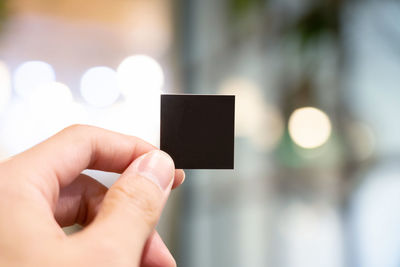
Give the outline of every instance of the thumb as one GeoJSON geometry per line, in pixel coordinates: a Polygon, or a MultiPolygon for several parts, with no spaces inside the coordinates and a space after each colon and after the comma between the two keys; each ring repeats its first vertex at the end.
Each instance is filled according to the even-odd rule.
{"type": "Polygon", "coordinates": [[[108,191],[104,199],[98,214],[95,220],[87,229],[87,234],[95,235],[88,239],[106,242],[108,248],[113,248],[118,249],[119,253],[126,252],[130,259],[134,254],[139,261],[144,246],[147,240],[153,231],[159,219],[161,212],[171,190],[174,176],[174,165],[173,161],[169,155],[159,150],[154,150],[136,159],[124,172],[108,191]]]}

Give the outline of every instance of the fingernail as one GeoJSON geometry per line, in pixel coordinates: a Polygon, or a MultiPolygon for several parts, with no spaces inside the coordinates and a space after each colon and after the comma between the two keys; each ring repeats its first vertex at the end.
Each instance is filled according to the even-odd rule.
{"type": "Polygon", "coordinates": [[[180,170],[182,174],[182,179],[181,183],[182,185],[185,180],[186,176],[186,175],[184,171],[185,170],[180,169],[180,170]]]}
{"type": "Polygon", "coordinates": [[[174,176],[174,165],[173,161],[169,155],[159,150],[155,150],[146,154],[139,158],[135,160],[134,167],[138,174],[151,180],[155,183],[160,186],[163,191],[170,187],[172,183],[174,176]]]}

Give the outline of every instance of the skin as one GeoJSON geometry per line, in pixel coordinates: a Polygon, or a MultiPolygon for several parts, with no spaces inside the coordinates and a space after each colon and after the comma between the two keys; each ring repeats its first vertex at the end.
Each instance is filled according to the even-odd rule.
{"type": "Polygon", "coordinates": [[[75,125],[65,129],[54,136],[34,147],[5,161],[0,164],[0,266],[114,266],[118,267],[127,266],[176,266],[175,262],[162,240],[155,230],[156,225],[171,189],[180,185],[184,179],[184,171],[174,169],[172,159],[170,177],[171,181],[169,187],[165,190],[150,180],[138,174],[132,166],[137,158],[147,153],[156,153],[157,148],[138,138],[116,133],[90,126],[75,125]],[[109,190],[94,179],[81,173],[84,169],[94,169],[121,173],[120,177],[109,190]],[[63,232],[62,227],[72,225],[77,223],[85,227],[82,231],[69,236],[63,232]]]}

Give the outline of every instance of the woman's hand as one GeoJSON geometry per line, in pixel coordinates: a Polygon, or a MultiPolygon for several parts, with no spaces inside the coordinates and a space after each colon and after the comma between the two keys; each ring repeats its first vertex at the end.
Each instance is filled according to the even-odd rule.
{"type": "Polygon", "coordinates": [[[175,169],[173,161],[168,155],[140,139],[88,126],[71,126],[38,145],[0,164],[0,266],[114,266],[175,266],[175,261],[159,236],[154,230],[171,189],[184,181],[184,171],[175,169]],[[81,173],[84,169],[94,169],[121,173],[119,179],[108,189],[94,179],[81,173]],[[61,227],[76,224],[87,226],[81,231],[70,236],[65,235],[61,227]]]}

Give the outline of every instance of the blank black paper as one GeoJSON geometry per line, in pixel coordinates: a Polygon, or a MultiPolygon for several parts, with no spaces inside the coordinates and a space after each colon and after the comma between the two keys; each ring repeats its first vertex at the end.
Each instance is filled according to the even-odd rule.
{"type": "Polygon", "coordinates": [[[175,167],[181,169],[234,169],[234,123],[235,97],[223,95],[161,95],[161,127],[160,132],[161,136],[160,145],[161,149],[169,154],[173,159],[175,163],[175,167]]]}

